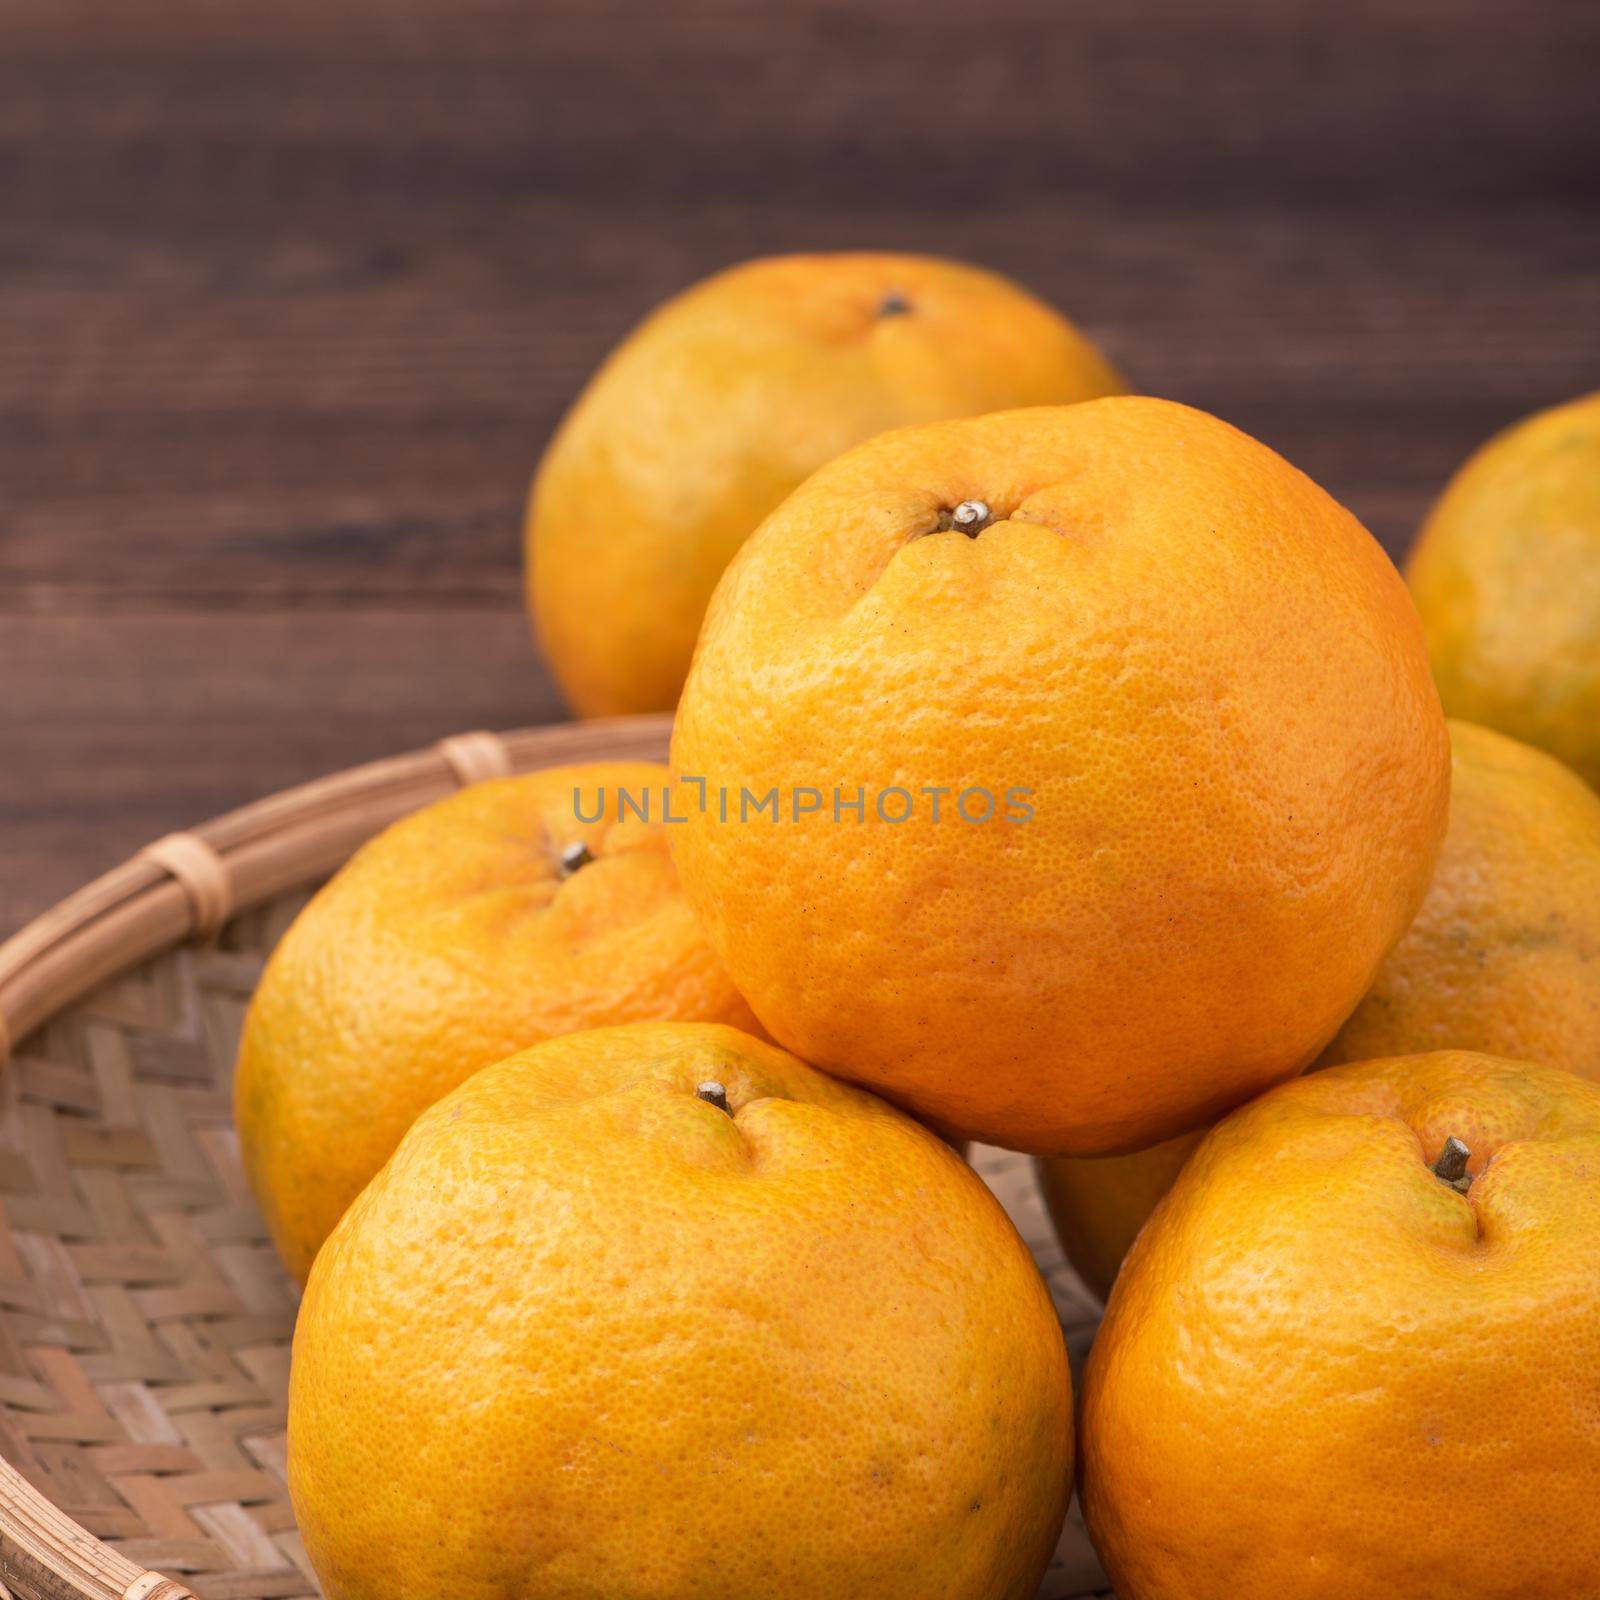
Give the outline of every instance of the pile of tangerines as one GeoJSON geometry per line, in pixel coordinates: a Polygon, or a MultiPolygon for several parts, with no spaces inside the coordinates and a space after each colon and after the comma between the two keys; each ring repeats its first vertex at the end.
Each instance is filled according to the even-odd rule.
{"type": "Polygon", "coordinates": [[[944,261],[844,255],[754,262],[664,306],[607,363],[565,421],[538,476],[528,518],[531,600],[554,670],[582,714],[676,708],[671,767],[601,763],[477,786],[377,838],[315,899],[277,950],[247,1021],[236,1100],[250,1175],[288,1265],[306,1284],[291,1375],[290,1484],[308,1552],[330,1600],[1031,1600],[1078,1485],[1088,1530],[1122,1600],[1600,1597],[1600,796],[1600,395],[1542,414],[1485,447],[1438,502],[1403,579],[1357,519],[1271,449],[1201,411],[1138,396],[1069,323],[1004,279],[944,261]],[[1064,1339],[1033,1258],[962,1154],[969,1139],[1032,1153],[1067,1253],[1108,1305],[1074,1404],[1064,1339]]]}

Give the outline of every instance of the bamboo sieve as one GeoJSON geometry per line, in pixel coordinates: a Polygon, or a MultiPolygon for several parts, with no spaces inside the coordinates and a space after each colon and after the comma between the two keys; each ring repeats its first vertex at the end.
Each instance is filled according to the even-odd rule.
{"type": "MultiPolygon", "coordinates": [[[[314,888],[384,826],[464,784],[574,761],[665,758],[670,719],[644,717],[509,733],[461,735],[429,750],[368,764],[273,796],[153,845],[55,907],[0,948],[0,1123],[0,1600],[312,1600],[319,1592],[296,1533],[284,1483],[284,1406],[296,1291],[277,1263],[242,1176],[230,1118],[231,1076],[240,1023],[267,954],[314,888]]],[[[1023,1158],[979,1148],[973,1160],[1013,1213],[1044,1268],[1076,1355],[1091,1336],[1097,1308],[1061,1260],[1023,1158]]],[[[1105,1581],[1074,1515],[1040,1600],[1103,1594],[1105,1581]]]]}

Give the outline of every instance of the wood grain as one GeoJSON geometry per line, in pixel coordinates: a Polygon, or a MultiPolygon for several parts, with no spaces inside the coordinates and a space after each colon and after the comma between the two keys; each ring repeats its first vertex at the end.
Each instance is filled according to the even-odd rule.
{"type": "Polygon", "coordinates": [[[727,261],[762,251],[880,245],[964,254],[1013,273],[1075,315],[1144,388],[1203,405],[1261,435],[1332,488],[1397,552],[1452,465],[1495,426],[1600,382],[1600,171],[1594,159],[1600,11],[1555,0],[1410,0],[1331,6],[1311,0],[990,0],[677,0],[283,0],[265,8],[231,0],[0,0],[0,933],[151,837],[274,788],[473,725],[513,726],[561,715],[520,620],[519,505],[543,440],[595,361],[659,297],[727,261]]]}

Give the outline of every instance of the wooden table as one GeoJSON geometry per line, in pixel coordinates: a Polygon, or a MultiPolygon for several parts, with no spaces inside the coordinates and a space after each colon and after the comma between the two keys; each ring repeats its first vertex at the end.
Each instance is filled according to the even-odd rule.
{"type": "Polygon", "coordinates": [[[0,933],[155,835],[313,774],[470,727],[530,724],[562,715],[520,615],[519,512],[527,476],[560,410],[606,349],[659,297],[722,263],[762,251],[882,245],[966,255],[1013,273],[1078,317],[1144,388],[1201,404],[1263,436],[1341,495],[1398,552],[1450,467],[1498,424],[1600,381],[1600,234],[1595,99],[1600,13],[1579,4],[1406,0],[1350,7],[1316,0],[802,0],[116,0],[0,0],[0,933]]]}

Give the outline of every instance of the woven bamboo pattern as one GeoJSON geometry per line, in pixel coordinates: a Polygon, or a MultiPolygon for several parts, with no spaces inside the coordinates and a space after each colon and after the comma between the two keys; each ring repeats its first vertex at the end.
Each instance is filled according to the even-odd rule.
{"type": "MultiPolygon", "coordinates": [[[[57,1012],[20,1042],[0,1079],[0,1455],[61,1515],[46,1532],[73,1551],[72,1578],[63,1580],[59,1558],[34,1557],[15,1536],[0,1539],[0,1592],[28,1600],[180,1600],[308,1600],[319,1593],[296,1531],[285,1487],[285,1392],[297,1293],[278,1263],[244,1180],[231,1118],[231,1075],[242,1018],[267,956],[313,889],[320,872],[231,918],[212,942],[171,946],[57,1012]]],[[[1076,1358],[1091,1337],[1097,1308],[1063,1263],[1023,1157],[979,1147],[972,1159],[1015,1217],[1047,1274],[1076,1358]]],[[[1104,1578],[1073,1513],[1041,1600],[1104,1593],[1104,1578]]],[[[470,778],[496,759],[490,747],[466,745],[442,758],[470,778]]],[[[29,1526],[43,1515],[0,1494],[0,1509],[29,1526]]],[[[200,893],[192,915],[201,922],[217,903],[200,893]]]]}

